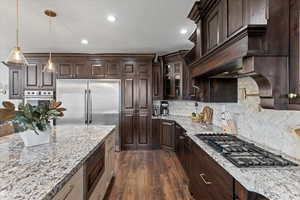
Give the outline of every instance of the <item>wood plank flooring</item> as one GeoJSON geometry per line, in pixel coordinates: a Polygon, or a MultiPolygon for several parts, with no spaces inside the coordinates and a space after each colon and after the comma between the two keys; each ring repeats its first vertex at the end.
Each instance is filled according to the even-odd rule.
{"type": "Polygon", "coordinates": [[[126,151],[119,153],[117,170],[115,179],[104,200],[193,200],[188,189],[188,180],[182,167],[179,161],[174,153],[160,150],[155,150],[151,151],[126,151]]]}

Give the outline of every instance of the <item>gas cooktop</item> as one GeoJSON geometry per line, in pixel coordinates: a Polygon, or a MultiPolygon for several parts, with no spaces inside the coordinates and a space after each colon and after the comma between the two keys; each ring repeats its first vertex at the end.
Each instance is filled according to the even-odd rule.
{"type": "Polygon", "coordinates": [[[251,143],[243,141],[235,136],[227,134],[198,134],[197,137],[204,142],[220,153],[227,159],[235,165],[240,168],[245,167],[277,167],[294,166],[298,166],[298,165],[286,159],[279,155],[276,155],[265,150],[251,143]]]}

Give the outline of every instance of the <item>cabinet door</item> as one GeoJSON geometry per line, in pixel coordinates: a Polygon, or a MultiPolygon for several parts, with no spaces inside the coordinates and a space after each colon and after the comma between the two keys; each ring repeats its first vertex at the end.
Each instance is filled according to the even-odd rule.
{"type": "Polygon", "coordinates": [[[152,149],[151,134],[152,127],[151,126],[151,115],[147,112],[140,111],[139,114],[137,124],[137,130],[136,134],[137,142],[137,149],[152,149]]]}
{"type": "Polygon", "coordinates": [[[92,72],[91,73],[91,68],[90,66],[85,64],[86,63],[76,63],[73,65],[74,69],[74,77],[77,78],[91,78],[92,72]]]}
{"type": "Polygon", "coordinates": [[[159,119],[153,119],[152,122],[152,143],[153,149],[159,149],[160,147],[160,126],[161,120],[159,119]]]}
{"type": "Polygon", "coordinates": [[[21,69],[16,69],[10,68],[9,71],[9,98],[12,99],[22,99],[23,97],[23,70],[21,69]]]}
{"type": "Polygon", "coordinates": [[[206,50],[208,51],[212,49],[218,45],[222,40],[223,31],[222,12],[222,1],[219,1],[215,6],[210,12],[205,20],[206,30],[206,37],[204,38],[204,42],[206,38],[206,50]]]}
{"type": "Polygon", "coordinates": [[[130,77],[129,78],[125,77],[122,81],[123,95],[123,110],[129,110],[133,111],[135,108],[135,94],[136,96],[135,87],[135,82],[134,78],[130,77]]]}
{"type": "Polygon", "coordinates": [[[205,194],[207,197],[203,199],[210,199],[215,200],[213,199],[232,200],[233,198],[233,177],[231,176],[221,167],[207,154],[199,147],[193,142],[192,149],[193,153],[195,157],[195,162],[198,162],[192,164],[195,170],[194,171],[195,179],[198,184],[202,184],[205,192],[200,192],[205,194]]]}
{"type": "Polygon", "coordinates": [[[151,85],[150,80],[152,80],[148,77],[139,77],[138,80],[138,86],[137,84],[138,92],[138,100],[137,98],[138,104],[138,109],[141,110],[148,110],[150,109],[152,105],[151,104],[151,85]]]}
{"type": "Polygon", "coordinates": [[[121,71],[120,62],[116,60],[115,61],[113,60],[109,60],[111,61],[107,61],[107,69],[106,78],[111,79],[119,79],[121,76],[121,71]]]}
{"type": "Polygon", "coordinates": [[[291,0],[290,21],[290,91],[288,92],[298,95],[294,98],[290,99],[291,108],[295,108],[300,109],[300,55],[299,57],[300,51],[300,2],[297,0],[291,0]]]}
{"type": "MultiPolygon", "coordinates": [[[[204,200],[202,199],[209,200],[216,200],[218,199],[214,199],[210,196],[210,192],[209,189],[207,185],[209,183],[205,183],[201,177],[201,176],[206,179],[208,178],[206,176],[205,178],[205,173],[204,173],[202,168],[201,167],[201,159],[193,150],[191,155],[190,162],[191,160],[190,174],[190,189],[193,196],[195,200],[204,200]]],[[[204,181],[208,181],[210,180],[206,180],[204,181]]],[[[221,192],[223,191],[218,191],[221,192]]]]}
{"type": "Polygon", "coordinates": [[[152,64],[148,62],[137,62],[137,69],[138,75],[143,76],[149,76],[152,74],[150,73],[152,70],[152,64]]]}
{"type": "Polygon", "coordinates": [[[122,145],[122,150],[133,150],[137,148],[136,143],[136,126],[137,116],[133,113],[135,112],[123,112],[122,115],[122,123],[121,121],[122,129],[121,135],[122,145]]]}
{"type": "Polygon", "coordinates": [[[161,64],[159,63],[157,63],[153,65],[152,72],[152,99],[155,100],[162,100],[163,98],[163,84],[162,71],[161,64]]]}
{"type": "Polygon", "coordinates": [[[104,61],[97,61],[99,62],[90,63],[91,68],[92,72],[92,77],[95,78],[105,78],[105,77],[107,70],[107,63],[104,61]]]}
{"type": "Polygon", "coordinates": [[[64,79],[73,78],[73,64],[71,63],[64,62],[66,63],[59,63],[58,66],[58,78],[64,79]]]}
{"type": "Polygon", "coordinates": [[[167,64],[165,72],[165,84],[164,82],[165,88],[165,95],[167,99],[182,99],[183,85],[183,66],[182,62],[173,62],[167,64]]]}
{"type": "Polygon", "coordinates": [[[244,12],[243,6],[244,0],[227,0],[227,37],[229,37],[234,33],[241,29],[243,26],[243,17],[244,15],[243,10],[244,12]]]}
{"type": "Polygon", "coordinates": [[[55,84],[56,80],[55,82],[56,76],[55,78],[55,73],[49,72],[43,72],[43,70],[46,65],[47,64],[41,64],[40,75],[41,79],[40,80],[40,84],[42,88],[42,89],[53,90],[55,89],[55,84]]]}
{"type": "Polygon", "coordinates": [[[38,68],[40,68],[38,63],[30,63],[29,65],[25,67],[25,89],[38,89],[40,87],[38,79],[40,77],[38,76],[40,69],[38,68]]]}
{"type": "Polygon", "coordinates": [[[163,120],[161,123],[161,129],[160,134],[161,134],[160,138],[161,148],[166,150],[170,150],[174,151],[175,149],[175,123],[171,121],[169,121],[163,120]]]}
{"type": "Polygon", "coordinates": [[[130,61],[125,61],[127,62],[123,62],[122,65],[122,71],[123,75],[128,76],[134,76],[136,71],[136,62],[130,61]]]}
{"type": "Polygon", "coordinates": [[[184,148],[184,144],[185,138],[183,129],[178,125],[176,123],[175,127],[176,141],[175,139],[176,145],[176,153],[180,162],[181,162],[182,166],[184,166],[185,165],[184,160],[185,155],[184,148]]]}

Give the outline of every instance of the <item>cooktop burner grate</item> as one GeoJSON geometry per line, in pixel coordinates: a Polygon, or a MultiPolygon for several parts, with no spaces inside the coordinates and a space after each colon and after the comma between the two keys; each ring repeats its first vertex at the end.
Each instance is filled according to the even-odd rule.
{"type": "Polygon", "coordinates": [[[200,134],[196,136],[214,149],[235,165],[238,167],[273,167],[298,166],[298,165],[286,159],[279,155],[276,155],[265,150],[251,143],[243,141],[235,136],[226,134],[200,134]]]}

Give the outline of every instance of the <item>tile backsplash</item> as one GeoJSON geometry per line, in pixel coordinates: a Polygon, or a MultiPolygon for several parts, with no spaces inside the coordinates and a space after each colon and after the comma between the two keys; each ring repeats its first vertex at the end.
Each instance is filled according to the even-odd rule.
{"type": "MultiPolygon", "coordinates": [[[[295,129],[300,128],[300,111],[285,111],[261,109],[259,105],[260,99],[254,96],[246,99],[242,98],[242,88],[246,88],[247,92],[251,94],[258,93],[258,88],[256,82],[251,78],[242,78],[238,80],[239,95],[238,103],[206,103],[198,102],[199,106],[197,112],[201,112],[204,106],[209,106],[214,109],[214,114],[213,123],[216,125],[221,126],[223,122],[221,113],[225,111],[229,112],[237,125],[238,133],[243,136],[260,144],[279,151],[300,160],[300,136],[296,134],[295,129]]],[[[169,101],[170,115],[179,115],[190,116],[192,112],[195,112],[195,101],[169,101]]],[[[155,100],[154,104],[159,104],[159,102],[155,100]]]]}

